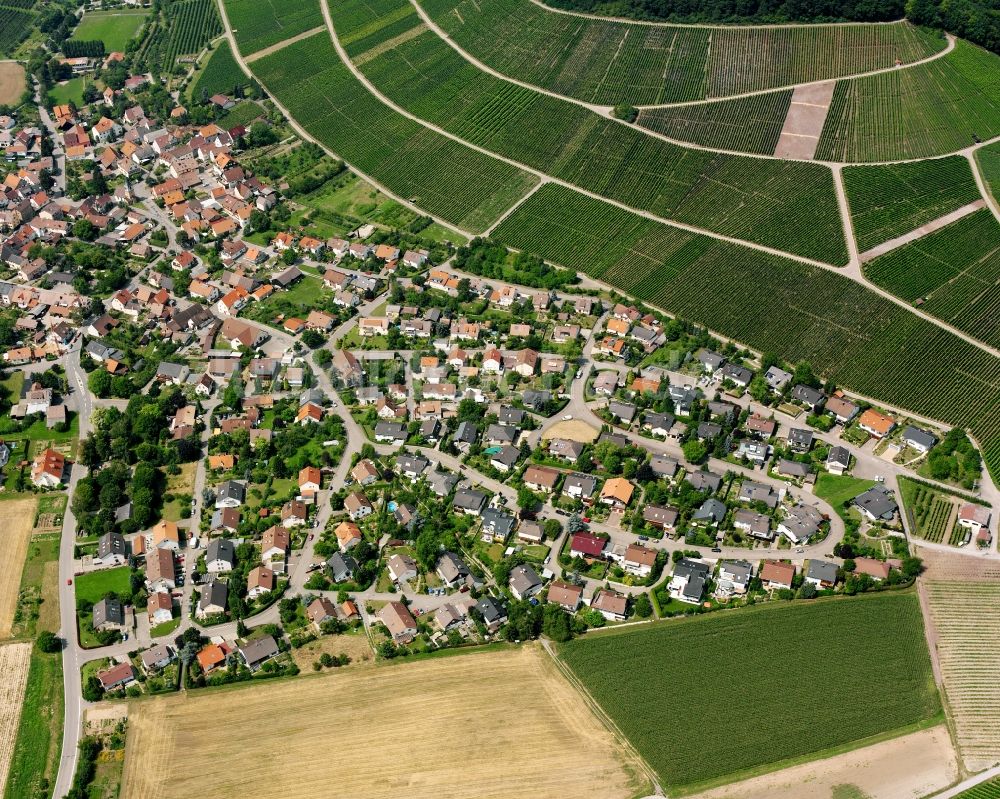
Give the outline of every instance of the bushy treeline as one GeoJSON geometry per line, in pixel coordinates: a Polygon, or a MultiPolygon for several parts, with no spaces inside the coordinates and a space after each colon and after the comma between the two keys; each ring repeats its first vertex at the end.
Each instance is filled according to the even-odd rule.
{"type": "Polygon", "coordinates": [[[903,0],[630,0],[546,0],[550,5],[560,8],[602,14],[678,22],[811,22],[834,21],[887,21],[903,18],[905,11],[903,0]]]}
{"type": "Polygon", "coordinates": [[[973,0],[910,0],[906,9],[908,18],[915,24],[943,29],[947,31],[981,46],[995,53],[1000,53],[1000,4],[995,0],[980,2],[973,0]]]}

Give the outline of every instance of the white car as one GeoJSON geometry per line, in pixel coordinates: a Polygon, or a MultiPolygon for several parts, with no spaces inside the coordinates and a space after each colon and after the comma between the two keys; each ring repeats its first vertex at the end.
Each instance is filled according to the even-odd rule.
{"type": "Polygon", "coordinates": [[[563,419],[568,421],[573,419],[573,415],[571,414],[567,414],[562,417],[563,419]]]}

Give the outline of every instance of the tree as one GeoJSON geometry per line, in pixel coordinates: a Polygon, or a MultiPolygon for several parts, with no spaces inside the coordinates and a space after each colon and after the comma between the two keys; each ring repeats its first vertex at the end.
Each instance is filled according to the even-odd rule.
{"type": "Polygon", "coordinates": [[[708,450],[706,446],[703,442],[695,440],[690,440],[682,445],[682,449],[686,460],[693,464],[699,464],[705,461],[708,455],[708,450]]]}
{"type": "Polygon", "coordinates": [[[556,605],[550,604],[546,604],[543,611],[542,629],[542,633],[555,642],[564,642],[572,639],[572,633],[569,616],[556,605]]]}
{"type": "Polygon", "coordinates": [[[100,681],[97,677],[92,675],[87,680],[83,687],[82,692],[83,696],[86,701],[93,702],[99,701],[102,697],[104,692],[103,687],[100,681]]]}
{"type": "Polygon", "coordinates": [[[304,331],[300,339],[311,349],[315,350],[322,346],[326,340],[325,336],[319,330],[310,328],[304,331]]]}
{"type": "Polygon", "coordinates": [[[92,372],[88,379],[88,387],[91,393],[101,398],[105,398],[109,396],[112,388],[113,376],[106,370],[100,369],[92,372]]]}
{"type": "Polygon", "coordinates": [[[281,257],[282,262],[286,265],[292,265],[296,262],[297,256],[293,248],[289,248],[284,250],[281,257]]]}
{"type": "Polygon", "coordinates": [[[649,596],[645,593],[643,593],[638,595],[635,601],[634,606],[635,615],[641,618],[649,618],[652,614],[653,610],[649,596]]]}
{"type": "Polygon", "coordinates": [[[63,644],[60,638],[50,631],[44,630],[37,635],[36,643],[40,651],[47,653],[55,653],[61,651],[63,644]]]}

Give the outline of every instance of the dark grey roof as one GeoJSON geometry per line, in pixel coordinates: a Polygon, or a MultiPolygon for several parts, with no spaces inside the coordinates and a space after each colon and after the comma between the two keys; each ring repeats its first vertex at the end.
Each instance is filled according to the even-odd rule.
{"type": "Polygon", "coordinates": [[[396,457],[396,465],[402,472],[411,472],[418,475],[423,473],[429,465],[429,461],[421,456],[415,455],[402,454],[396,457]]]}
{"type": "Polygon", "coordinates": [[[217,490],[217,500],[229,499],[233,499],[241,503],[245,502],[246,492],[245,485],[240,482],[233,480],[229,480],[219,486],[217,490]]]}
{"type": "Polygon", "coordinates": [[[522,409],[506,407],[508,408],[501,408],[498,412],[498,419],[500,424],[518,427],[521,427],[526,413],[522,409]]]}
{"type": "Polygon", "coordinates": [[[794,399],[813,406],[822,404],[825,399],[825,395],[821,392],[808,386],[798,384],[793,389],[791,395],[794,399]]]}
{"type": "Polygon", "coordinates": [[[903,430],[902,438],[904,442],[911,442],[926,449],[933,447],[937,440],[935,436],[929,432],[914,426],[908,426],[903,430]]]}
{"type": "Polygon", "coordinates": [[[516,464],[520,456],[520,449],[509,445],[505,445],[500,448],[500,451],[491,455],[491,460],[494,460],[508,467],[508,468],[516,464]]]}
{"type": "Polygon", "coordinates": [[[671,477],[678,471],[679,465],[676,460],[668,456],[660,454],[656,454],[651,458],[650,467],[655,475],[665,477],[671,477]]]}
{"type": "Polygon", "coordinates": [[[563,490],[567,491],[572,487],[580,487],[585,496],[591,496],[596,490],[597,478],[591,475],[582,473],[572,473],[567,476],[564,483],[563,490]]]}
{"type": "Polygon", "coordinates": [[[277,655],[279,651],[276,641],[272,636],[268,635],[250,642],[240,648],[240,653],[247,665],[252,667],[269,659],[277,655]]]}
{"type": "Polygon", "coordinates": [[[482,507],[486,499],[486,495],[481,492],[470,489],[461,489],[455,495],[453,502],[453,506],[464,510],[474,510],[479,511],[482,507]]]}
{"type": "Polygon", "coordinates": [[[201,595],[199,601],[199,607],[203,609],[213,605],[219,606],[223,608],[227,607],[228,592],[227,583],[220,581],[214,581],[203,586],[201,590],[201,595]]]}
{"type": "Polygon", "coordinates": [[[120,626],[124,625],[124,609],[120,600],[116,597],[110,597],[99,600],[93,607],[93,624],[96,629],[105,624],[112,624],[120,626]]]}
{"type": "Polygon", "coordinates": [[[535,409],[539,408],[551,400],[552,395],[550,391],[546,390],[525,389],[522,394],[522,401],[525,405],[535,409]]]}
{"type": "Polygon", "coordinates": [[[722,478],[712,472],[699,470],[687,472],[684,479],[692,485],[696,490],[709,490],[713,492],[717,491],[721,485],[722,478]]]}
{"type": "Polygon", "coordinates": [[[98,541],[98,554],[99,558],[104,559],[113,555],[120,555],[124,557],[127,555],[126,547],[124,538],[121,534],[114,532],[110,532],[101,536],[98,541]]]}
{"type": "Polygon", "coordinates": [[[812,445],[814,436],[811,430],[806,429],[792,428],[789,432],[788,439],[789,445],[797,449],[808,450],[812,445]]]}
{"type": "Polygon", "coordinates": [[[807,578],[811,578],[825,582],[835,583],[838,569],[837,565],[834,563],[817,559],[811,559],[805,575],[807,578]]]}
{"type": "Polygon", "coordinates": [[[796,477],[804,478],[810,473],[810,469],[808,465],[784,458],[780,458],[777,469],[779,473],[796,477]]]}
{"type": "Polygon", "coordinates": [[[503,511],[490,507],[484,510],[481,515],[482,521],[482,527],[492,531],[495,536],[502,537],[508,536],[513,530],[516,523],[515,517],[503,511]]]}
{"type": "Polygon", "coordinates": [[[673,415],[667,413],[647,412],[644,417],[643,422],[643,426],[652,429],[656,429],[661,428],[669,431],[673,426],[675,420],[673,415]]]}
{"type": "Polygon", "coordinates": [[[705,349],[701,349],[695,354],[702,365],[711,368],[713,371],[719,369],[726,361],[725,357],[713,351],[705,349]]]}
{"type": "Polygon", "coordinates": [[[608,408],[611,414],[620,419],[627,422],[631,422],[635,415],[637,410],[635,405],[613,400],[609,402],[608,408]]]}
{"type": "Polygon", "coordinates": [[[719,522],[725,517],[727,508],[724,503],[714,498],[708,498],[694,513],[692,518],[696,520],[710,520],[715,522],[719,522]]]}
{"type": "Polygon", "coordinates": [[[540,587],[542,583],[541,579],[530,565],[523,564],[516,567],[511,571],[509,581],[511,588],[522,595],[540,587]]]}
{"type": "Polygon", "coordinates": [[[674,565],[673,571],[673,575],[690,579],[694,575],[708,576],[709,572],[709,568],[707,564],[687,558],[683,558],[674,565]]]}
{"type": "Polygon", "coordinates": [[[479,433],[477,426],[470,422],[461,422],[456,431],[454,438],[455,441],[463,443],[473,443],[477,440],[479,433]]]}
{"type": "Polygon", "coordinates": [[[697,437],[702,440],[715,438],[720,435],[722,431],[722,427],[717,424],[709,422],[701,422],[697,429],[697,437]]]}
{"type": "Polygon", "coordinates": [[[358,562],[349,554],[345,554],[337,552],[328,559],[327,564],[333,576],[334,582],[341,582],[351,579],[358,568],[358,562]]]}
{"type": "Polygon", "coordinates": [[[485,596],[480,599],[476,605],[487,624],[501,622],[507,618],[506,610],[502,602],[497,598],[490,596],[485,596]]]}
{"type": "Polygon", "coordinates": [[[846,468],[850,463],[850,452],[846,447],[840,446],[833,446],[828,453],[827,463],[834,463],[842,465],[846,468]]]}
{"type": "Polygon", "coordinates": [[[885,485],[876,485],[854,498],[854,504],[865,510],[876,519],[891,519],[898,507],[885,485]]]}
{"type": "Polygon", "coordinates": [[[499,424],[492,424],[488,426],[485,436],[485,441],[492,442],[512,443],[517,437],[519,432],[516,427],[499,424]]]}
{"type": "Polygon", "coordinates": [[[235,548],[233,543],[227,539],[214,539],[209,542],[206,551],[206,562],[210,562],[218,560],[231,564],[235,564],[235,548]]]}
{"type": "Polygon", "coordinates": [[[406,427],[400,423],[382,420],[377,423],[374,431],[376,438],[383,437],[391,438],[394,440],[405,440],[406,436],[406,427]]]}

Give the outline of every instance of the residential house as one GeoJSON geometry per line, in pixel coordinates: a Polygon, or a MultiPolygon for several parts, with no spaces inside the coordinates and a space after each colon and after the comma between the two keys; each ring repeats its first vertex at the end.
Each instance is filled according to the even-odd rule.
{"type": "Polygon", "coordinates": [[[390,577],[396,584],[415,579],[419,574],[418,563],[406,554],[395,553],[388,558],[387,565],[387,569],[390,577]]]}
{"type": "Polygon", "coordinates": [[[675,565],[668,587],[669,595],[673,598],[691,604],[700,604],[710,572],[708,565],[688,558],[682,558],[675,565]]]}
{"type": "Polygon", "coordinates": [[[256,671],[266,662],[276,657],[279,653],[279,648],[274,638],[268,634],[249,642],[239,648],[239,656],[247,667],[252,671],[256,671]]]}
{"type": "Polygon", "coordinates": [[[418,629],[417,624],[407,607],[402,602],[390,601],[378,613],[379,620],[383,623],[394,642],[399,643],[408,643],[416,636],[418,629]]]}
{"type": "Polygon", "coordinates": [[[796,571],[795,565],[789,563],[771,560],[764,560],[760,568],[759,577],[765,588],[769,590],[786,589],[791,589],[796,571]]]}
{"type": "Polygon", "coordinates": [[[355,521],[371,514],[374,509],[371,503],[363,493],[355,491],[348,494],[344,501],[344,507],[351,519],[355,521]]]}
{"type": "Polygon", "coordinates": [[[607,621],[625,621],[627,612],[628,597],[611,589],[601,588],[596,593],[590,605],[591,608],[600,612],[607,621]]]}
{"type": "Polygon", "coordinates": [[[843,474],[850,469],[851,461],[851,455],[849,450],[845,447],[837,445],[830,448],[825,464],[827,471],[838,476],[843,474]]]}
{"type": "Polygon", "coordinates": [[[553,582],[548,586],[547,598],[547,602],[558,606],[569,613],[575,613],[581,604],[583,593],[583,587],[558,580],[553,582]]]}
{"type": "Polygon", "coordinates": [[[838,567],[835,563],[818,559],[810,559],[804,577],[805,583],[811,584],[820,589],[825,589],[832,588],[836,585],[838,573],[838,567]]]}
{"type": "Polygon", "coordinates": [[[223,573],[232,571],[235,565],[235,545],[227,539],[214,539],[209,542],[206,550],[205,563],[207,571],[211,573],[223,573]]]}
{"type": "Polygon", "coordinates": [[[125,626],[125,610],[120,600],[116,597],[105,597],[94,604],[92,611],[92,620],[94,629],[99,631],[108,630],[122,630],[125,626]]]}
{"type": "Polygon", "coordinates": [[[734,595],[746,595],[750,581],[753,576],[753,565],[747,560],[721,560],[719,566],[715,594],[719,599],[726,599],[734,595]]]}
{"type": "Polygon", "coordinates": [[[891,417],[880,413],[872,408],[869,408],[862,413],[858,420],[858,424],[859,428],[876,438],[882,438],[894,429],[896,424],[895,420],[891,417]]]}
{"type": "Polygon", "coordinates": [[[523,600],[532,597],[542,590],[542,581],[535,571],[530,565],[522,564],[512,569],[509,578],[509,588],[516,599],[523,600]]]}
{"type": "Polygon", "coordinates": [[[616,509],[624,509],[629,505],[634,491],[634,487],[627,479],[614,477],[607,480],[601,490],[600,497],[600,501],[616,509]]]}
{"type": "Polygon", "coordinates": [[[452,552],[444,552],[436,564],[435,570],[438,576],[447,587],[452,588],[463,585],[469,585],[472,581],[472,576],[468,567],[462,559],[452,552]]]}
{"type": "Polygon", "coordinates": [[[196,609],[195,614],[198,619],[204,619],[211,616],[221,615],[226,612],[228,599],[228,587],[225,582],[213,581],[202,586],[201,593],[196,609]]]}

